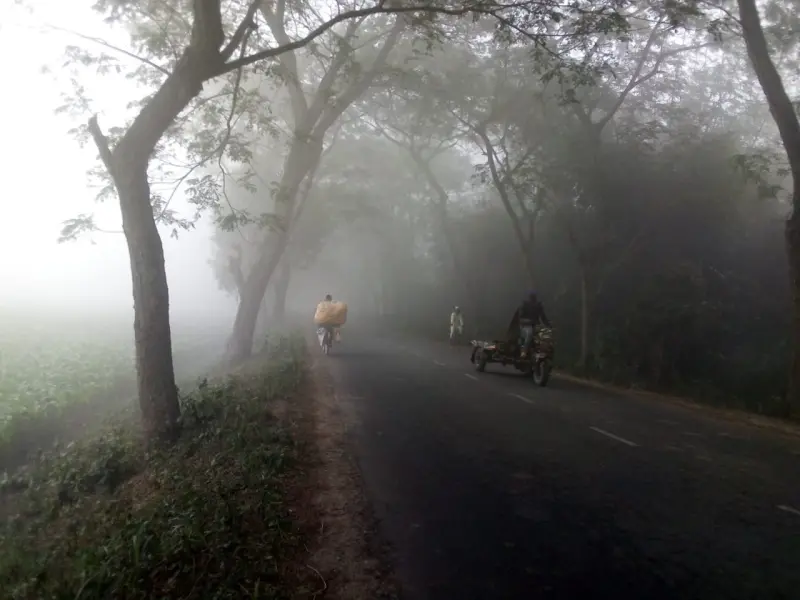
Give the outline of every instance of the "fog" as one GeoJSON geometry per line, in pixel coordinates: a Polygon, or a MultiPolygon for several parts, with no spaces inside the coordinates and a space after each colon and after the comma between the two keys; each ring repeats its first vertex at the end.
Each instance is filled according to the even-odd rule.
{"type": "Polygon", "coordinates": [[[729,2],[372,0],[2,0],[0,50],[3,203],[0,218],[0,520],[0,597],[234,597],[252,594],[370,597],[441,585],[442,574],[454,574],[448,597],[476,595],[518,597],[598,589],[634,597],[630,590],[720,590],[752,597],[797,587],[797,484],[791,433],[800,415],[800,124],[797,2],[729,2]],[[315,309],[327,293],[348,305],[347,322],[315,322],[315,309]],[[483,521],[470,552],[437,552],[464,542],[460,521],[483,521]],[[391,497],[393,520],[376,523],[370,503],[391,497]],[[369,551],[389,541],[403,572],[369,551]],[[481,502],[452,503],[453,476],[465,496],[481,502]],[[540,543],[552,533],[565,535],[552,549],[540,543]],[[358,466],[369,456],[369,477],[360,478],[358,466]],[[690,411],[676,396],[708,406],[690,411]],[[410,538],[397,523],[417,523],[410,538]],[[467,578],[454,575],[481,563],[467,578]]]}
{"type": "MultiPolygon", "coordinates": [[[[388,15],[337,27],[307,46],[265,64],[205,78],[202,91],[179,111],[150,156],[150,195],[163,244],[173,326],[213,325],[229,339],[232,358],[245,359],[265,334],[288,321],[309,326],[315,305],[327,292],[349,304],[351,325],[383,334],[445,338],[453,305],[464,308],[468,335],[488,339],[503,335],[511,314],[527,292],[536,290],[556,323],[559,366],[617,381],[672,389],[683,387],[745,397],[768,384],[771,399],[783,396],[781,372],[788,358],[789,298],[782,233],[791,185],[778,133],[739,36],[709,37],[704,28],[686,25],[677,33],[651,8],[653,19],[630,15],[631,31],[583,33],[586,44],[576,42],[569,22],[547,41],[548,56],[538,56],[532,33],[496,39],[494,22],[442,22],[426,32],[437,44],[388,15]],[[333,37],[346,36],[353,49],[339,49],[333,37]],[[193,220],[187,230],[176,219],[193,220]]],[[[32,15],[18,6],[0,32],[4,76],[21,92],[6,95],[2,123],[7,148],[4,214],[0,224],[2,308],[6,313],[108,315],[133,320],[131,267],[116,196],[97,204],[98,184],[86,171],[105,172],[84,126],[95,113],[112,149],[145,100],[178,64],[174,49],[186,44],[188,32],[160,3],[151,15],[113,13],[105,24],[99,12],[54,2],[34,2],[32,15]],[[65,222],[92,213],[97,228],[63,244],[56,241],[65,222]],[[84,134],[85,148],[78,146],[72,127],[84,134]]],[[[283,34],[295,39],[309,29],[287,17],[284,24],[271,21],[253,33],[252,47],[274,47],[283,34]]],[[[150,262],[138,275],[158,272],[150,262]]]]}
{"type": "MultiPolygon", "coordinates": [[[[120,232],[119,207],[114,203],[96,204],[97,190],[88,183],[86,172],[96,165],[96,150],[90,146],[82,150],[66,132],[80,122],[53,113],[63,102],[60,95],[69,88],[51,72],[42,72],[42,67],[50,67],[56,74],[62,62],[65,44],[75,44],[76,37],[40,29],[43,21],[87,34],[103,29],[96,14],[86,6],[67,6],[61,2],[36,2],[37,16],[32,18],[20,7],[5,7],[0,37],[0,63],[5,76],[20,93],[5,93],[0,118],[5,143],[3,213],[0,223],[0,282],[0,310],[65,314],[105,314],[133,320],[130,265],[124,236],[120,233],[96,233],[73,242],[57,243],[63,221],[84,213],[96,213],[101,227],[120,232]],[[26,50],[22,57],[18,51],[22,45],[26,50]]],[[[206,218],[192,231],[183,232],[178,240],[169,237],[169,230],[164,232],[163,240],[170,290],[171,313],[180,319],[213,317],[221,321],[231,321],[236,301],[220,291],[207,264],[212,255],[208,240],[212,225],[206,218]]],[[[135,85],[122,86],[104,84],[103,79],[87,73],[80,83],[98,93],[97,104],[104,114],[115,115],[138,93],[135,85]]],[[[187,211],[185,201],[177,199],[175,209],[187,211]]]]}

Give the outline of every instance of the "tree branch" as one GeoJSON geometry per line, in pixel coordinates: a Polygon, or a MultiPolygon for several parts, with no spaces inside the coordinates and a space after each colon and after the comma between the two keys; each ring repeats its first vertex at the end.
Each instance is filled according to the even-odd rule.
{"type": "MultiPolygon", "coordinates": [[[[221,161],[224,155],[225,149],[232,135],[233,122],[236,110],[243,72],[243,68],[240,68],[236,73],[230,110],[226,122],[226,132],[219,148],[219,161],[221,161]]],[[[249,37],[253,30],[252,28],[247,28],[241,41],[240,57],[245,55],[249,37]]]]}
{"type": "Polygon", "coordinates": [[[493,13],[477,10],[473,7],[453,9],[434,7],[427,5],[415,5],[403,7],[388,7],[381,3],[373,7],[346,11],[337,15],[314,29],[305,36],[290,43],[267,49],[245,57],[226,63],[212,72],[210,78],[216,77],[230,72],[239,68],[295,50],[303,47],[339,23],[351,19],[379,14],[389,14],[423,12],[460,16],[470,13],[480,13],[491,14],[497,18],[493,13]]]}
{"type": "Polygon", "coordinates": [[[616,101],[608,111],[595,125],[596,131],[601,132],[608,123],[614,116],[622,105],[630,92],[638,85],[644,81],[654,76],[660,63],[659,62],[645,78],[639,79],[645,63],[650,55],[650,51],[657,38],[660,33],[659,29],[665,17],[661,16],[654,25],[644,47],[641,55],[638,60],[633,73],[627,85],[619,95],[616,101]]]}
{"type": "Polygon", "coordinates": [[[371,66],[360,78],[355,81],[338,97],[334,103],[328,105],[320,120],[315,127],[312,136],[318,136],[325,132],[341,115],[344,111],[349,106],[365,92],[374,81],[377,74],[386,64],[388,57],[406,26],[406,18],[401,14],[396,20],[386,40],[380,49],[371,66]]]}
{"type": "Polygon", "coordinates": [[[94,142],[97,147],[102,161],[109,173],[113,176],[114,172],[113,157],[112,151],[108,143],[108,139],[103,133],[99,125],[97,115],[93,115],[88,122],[88,128],[94,142]]]}
{"type": "Polygon", "coordinates": [[[331,89],[352,48],[349,44],[364,19],[352,19],[349,23],[344,35],[338,41],[338,48],[334,53],[331,63],[319,83],[314,97],[306,115],[307,122],[302,125],[309,130],[304,132],[308,136],[324,111],[328,102],[331,89]]]}
{"type": "MultiPolygon", "coordinates": [[[[800,126],[797,115],[783,84],[782,79],[769,54],[769,48],[763,31],[757,6],[754,0],[738,0],[739,12],[749,57],[779,131],[785,149],[788,157],[795,185],[800,181],[800,126]]],[[[793,198],[793,210],[800,210],[800,199],[796,193],[793,198]]]]}
{"type": "Polygon", "coordinates": [[[660,52],[652,69],[645,74],[641,75],[645,62],[650,54],[650,50],[655,40],[655,34],[662,21],[663,17],[655,25],[629,82],[620,94],[614,104],[608,111],[594,126],[599,134],[620,109],[628,96],[633,90],[659,73],[659,69],[667,58],[686,52],[714,45],[713,41],[680,47],[660,52]]]}
{"type": "Polygon", "coordinates": [[[445,189],[441,184],[430,166],[430,161],[435,155],[435,154],[425,159],[417,149],[413,148],[408,148],[409,152],[413,161],[422,172],[429,184],[437,194],[439,200],[438,205],[440,211],[446,211],[446,206],[449,199],[449,195],[445,189]]]}
{"type": "Polygon", "coordinates": [[[70,34],[82,39],[102,46],[108,49],[126,56],[144,64],[168,76],[171,73],[167,69],[148,59],[113,45],[99,38],[86,35],[73,30],[50,24],[45,24],[46,28],[70,34]]]}
{"type": "MultiPolygon", "coordinates": [[[[245,37],[257,27],[255,16],[261,0],[253,0],[248,8],[246,15],[240,23],[230,40],[220,53],[223,61],[227,61],[233,54],[237,48],[245,41],[245,37]]],[[[239,59],[243,58],[244,52],[241,52],[239,59]]]]}
{"type": "MultiPolygon", "coordinates": [[[[303,90],[298,66],[295,54],[290,52],[279,55],[279,61],[283,72],[288,83],[289,93],[291,98],[295,130],[299,125],[300,121],[304,118],[308,108],[307,101],[303,90]]],[[[278,0],[275,13],[270,12],[268,3],[264,0],[255,0],[260,5],[259,9],[277,42],[281,46],[289,45],[291,41],[285,30],[284,22],[285,10],[285,0],[278,0]]]]}

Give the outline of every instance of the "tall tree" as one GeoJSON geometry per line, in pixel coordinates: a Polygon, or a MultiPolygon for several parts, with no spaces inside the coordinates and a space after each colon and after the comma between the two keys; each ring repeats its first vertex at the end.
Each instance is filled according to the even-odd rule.
{"type": "MultiPolygon", "coordinates": [[[[449,214],[450,192],[436,171],[436,163],[458,154],[458,146],[463,143],[456,122],[434,112],[436,108],[434,98],[427,94],[420,94],[399,89],[393,89],[369,99],[365,104],[364,117],[381,136],[406,151],[429,189],[431,197],[431,214],[448,251],[458,283],[468,299],[476,298],[467,267],[461,256],[449,214]]],[[[469,299],[461,304],[470,304],[469,299]]]]}
{"type": "MultiPolygon", "coordinates": [[[[170,437],[175,430],[180,412],[172,362],[169,299],[162,244],[157,227],[148,169],[152,156],[180,115],[200,93],[205,82],[232,73],[237,83],[245,67],[285,54],[305,46],[339,23],[380,13],[408,13],[431,12],[453,14],[502,12],[504,6],[494,3],[484,6],[416,4],[404,5],[380,2],[355,9],[345,9],[304,32],[296,39],[273,42],[261,35],[257,25],[258,12],[265,5],[263,0],[237,2],[223,8],[220,0],[194,0],[187,6],[179,0],[144,6],[137,2],[101,0],[96,7],[108,15],[108,21],[123,23],[133,31],[133,45],[149,55],[141,60],[151,70],[149,81],[155,91],[144,99],[136,116],[127,127],[116,130],[111,139],[103,133],[95,116],[89,121],[88,128],[118,196],[131,265],[135,315],[134,324],[138,391],[144,426],[150,436],[170,437]],[[177,46],[164,39],[164,32],[179,31],[177,46]],[[153,12],[164,17],[160,22],[145,21],[153,12]]],[[[246,355],[247,330],[258,311],[248,304],[237,327],[239,356],[246,355]]],[[[265,288],[267,277],[262,274],[248,288],[265,288]]],[[[250,299],[263,297],[263,291],[244,295],[250,299]]]]}
{"type": "Polygon", "coordinates": [[[789,373],[788,398],[792,414],[800,414],[800,123],[793,103],[787,93],[781,76],[772,59],[755,0],[737,0],[742,31],[753,69],[761,86],[778,129],[788,160],[793,182],[792,197],[792,211],[786,222],[785,233],[792,296],[793,316],[791,331],[792,349],[789,373]]]}
{"type": "MultiPolygon", "coordinates": [[[[306,76],[294,55],[285,54],[280,62],[283,78],[291,99],[293,131],[275,198],[275,217],[279,225],[267,232],[257,252],[258,257],[246,278],[230,341],[230,360],[237,363],[251,354],[253,343],[253,337],[262,299],[272,276],[280,262],[289,239],[292,222],[296,220],[297,196],[303,182],[317,166],[322,155],[325,136],[347,108],[365,92],[384,67],[391,52],[407,25],[407,18],[401,14],[395,20],[371,62],[366,68],[360,66],[359,60],[364,60],[364,49],[357,53],[357,47],[364,44],[364,32],[364,19],[351,19],[343,36],[334,38],[331,57],[319,78],[316,90],[309,94],[306,88],[306,76]]],[[[285,2],[278,2],[274,12],[264,5],[261,10],[273,34],[278,41],[289,39],[286,29],[287,15],[285,2]]]]}

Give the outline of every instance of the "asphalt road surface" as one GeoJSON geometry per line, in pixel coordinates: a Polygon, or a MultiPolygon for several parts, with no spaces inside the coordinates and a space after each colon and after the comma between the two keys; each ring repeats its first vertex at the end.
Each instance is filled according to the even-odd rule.
{"type": "Polygon", "coordinates": [[[800,439],[672,404],[606,392],[554,379],[547,388],[539,388],[511,368],[491,364],[485,373],[476,373],[469,361],[469,348],[451,348],[444,344],[388,340],[350,333],[324,360],[333,376],[336,396],[353,407],[358,422],[353,432],[354,451],[395,570],[406,600],[578,598],[637,599],[800,599],[800,439]]]}

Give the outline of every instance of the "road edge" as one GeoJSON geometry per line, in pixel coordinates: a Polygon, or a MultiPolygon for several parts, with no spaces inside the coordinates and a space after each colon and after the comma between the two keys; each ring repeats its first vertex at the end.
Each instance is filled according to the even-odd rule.
{"type": "Polygon", "coordinates": [[[377,523],[363,486],[363,479],[352,449],[349,433],[352,429],[354,416],[346,401],[336,394],[332,376],[324,365],[312,353],[308,358],[308,386],[304,406],[300,410],[303,416],[303,443],[308,444],[307,477],[302,490],[297,490],[297,518],[305,531],[308,542],[303,558],[305,564],[297,564],[297,568],[306,570],[304,578],[307,597],[346,600],[396,600],[399,596],[399,587],[391,570],[387,552],[377,532],[377,523]]]}
{"type": "Polygon", "coordinates": [[[692,398],[618,386],[591,379],[580,377],[561,370],[556,370],[553,375],[558,379],[579,385],[650,402],[668,403],[729,421],[753,426],[781,433],[793,437],[800,437],[800,424],[734,409],[728,409],[710,406],[692,398]]]}
{"type": "MultiPolygon", "coordinates": [[[[748,425],[773,432],[780,433],[793,438],[800,438],[800,422],[769,417],[737,409],[721,408],[706,404],[690,396],[681,396],[616,385],[575,375],[561,369],[556,369],[553,373],[555,378],[586,387],[650,402],[657,402],[670,404],[692,410],[696,413],[704,413],[709,417],[715,417],[729,422],[748,425]]],[[[444,342],[427,338],[416,338],[412,336],[406,336],[410,343],[422,340],[441,346],[452,348],[444,342]]],[[[463,349],[469,349],[471,345],[464,345],[463,349]]]]}

